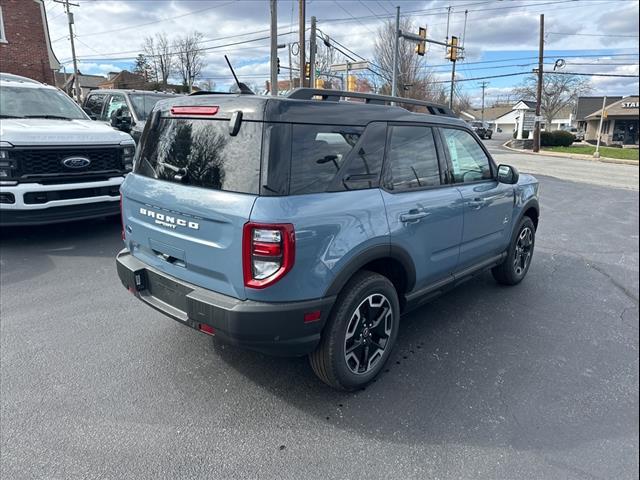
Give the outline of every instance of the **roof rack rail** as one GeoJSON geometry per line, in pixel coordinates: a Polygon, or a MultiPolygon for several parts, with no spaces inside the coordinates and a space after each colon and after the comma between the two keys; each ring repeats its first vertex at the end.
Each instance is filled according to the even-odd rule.
{"type": "Polygon", "coordinates": [[[430,102],[407,98],[367,93],[336,90],[309,88],[297,88],[288,94],[286,98],[302,100],[311,100],[315,97],[319,97],[323,101],[339,102],[341,98],[360,98],[364,99],[366,104],[388,105],[392,103],[412,105],[426,107],[427,111],[433,115],[456,116],[452,110],[445,106],[430,102]]]}

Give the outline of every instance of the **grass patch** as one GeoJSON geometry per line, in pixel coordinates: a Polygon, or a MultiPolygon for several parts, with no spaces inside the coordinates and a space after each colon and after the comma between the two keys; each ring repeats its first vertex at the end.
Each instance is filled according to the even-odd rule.
{"type": "MultiPolygon", "coordinates": [[[[599,149],[601,157],[605,157],[619,159],[632,160],[639,161],[639,150],[637,149],[625,148],[601,147],[599,149]]],[[[595,146],[586,145],[588,146],[581,145],[579,146],[575,146],[563,147],[559,146],[555,147],[543,147],[543,150],[573,154],[593,155],[595,151],[595,146]]]]}

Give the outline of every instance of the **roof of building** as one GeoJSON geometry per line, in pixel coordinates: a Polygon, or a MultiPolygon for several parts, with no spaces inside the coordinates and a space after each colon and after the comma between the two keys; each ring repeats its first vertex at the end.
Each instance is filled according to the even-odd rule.
{"type": "MultiPolygon", "coordinates": [[[[513,107],[510,105],[504,105],[502,106],[488,107],[484,109],[484,121],[491,121],[496,119],[511,111],[513,107]]],[[[482,109],[476,108],[472,109],[469,109],[462,113],[466,114],[475,120],[480,120],[482,117],[482,109]]]]}
{"type": "MultiPolygon", "coordinates": [[[[637,118],[640,110],[638,106],[639,96],[636,95],[623,98],[614,103],[608,105],[605,109],[607,116],[632,116],[637,118]],[[635,103],[635,107],[624,106],[630,103],[635,103]]],[[[601,117],[602,112],[602,107],[600,109],[585,117],[589,120],[601,117]]]]}
{"type": "Polygon", "coordinates": [[[120,84],[126,84],[126,88],[134,88],[136,87],[141,88],[145,86],[148,82],[142,76],[128,71],[127,70],[123,70],[111,78],[107,79],[106,77],[98,86],[103,86],[112,85],[116,86],[120,84]]]}
{"type": "MultiPolygon", "coordinates": [[[[601,110],[604,98],[603,96],[595,96],[593,97],[579,97],[577,105],[576,116],[576,121],[584,121],[589,116],[598,110],[601,110]]],[[[622,99],[624,97],[618,96],[607,96],[606,105],[610,105],[622,99]]]]}
{"type": "MultiPolygon", "coordinates": [[[[88,88],[93,89],[98,87],[98,85],[105,81],[106,77],[98,75],[90,75],[82,74],[80,71],[78,77],[80,87],[88,88]]],[[[55,72],[56,85],[61,88],[66,89],[72,85],[74,77],[74,74],[67,75],[66,73],[55,72]]]]}

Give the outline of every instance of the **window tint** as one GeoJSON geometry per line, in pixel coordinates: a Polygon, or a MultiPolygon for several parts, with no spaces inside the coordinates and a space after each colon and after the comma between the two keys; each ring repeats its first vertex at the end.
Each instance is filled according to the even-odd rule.
{"type": "Polygon", "coordinates": [[[353,190],[370,188],[377,186],[383,161],[386,138],[386,124],[382,123],[372,123],[367,126],[360,142],[356,146],[356,150],[349,160],[341,179],[342,187],[347,190],[353,190]]]}
{"type": "Polygon", "coordinates": [[[87,99],[85,103],[84,107],[92,113],[90,114],[94,116],[99,119],[102,112],[103,105],[107,95],[105,94],[91,94],[87,99]]]}
{"type": "Polygon", "coordinates": [[[455,183],[467,183],[485,179],[491,179],[492,176],[489,159],[476,140],[467,132],[463,130],[445,128],[443,131],[446,145],[448,149],[452,165],[452,170],[453,178],[455,183]]]}
{"type": "Polygon", "coordinates": [[[138,174],[167,181],[218,190],[257,194],[260,174],[260,157],[262,137],[262,123],[244,121],[237,136],[229,136],[229,120],[219,120],[160,118],[156,121],[153,116],[151,121],[147,123],[136,157],[134,172],[138,174]]]}
{"type": "Polygon", "coordinates": [[[387,156],[388,166],[385,184],[389,190],[399,191],[440,185],[440,175],[436,148],[432,129],[428,127],[412,126],[391,126],[389,135],[390,141],[387,156]]]}
{"type": "Polygon", "coordinates": [[[320,125],[305,125],[295,124],[292,130],[292,138],[290,194],[300,194],[324,192],[332,181],[349,153],[353,149],[364,129],[360,127],[326,126],[320,125]]]}
{"type": "Polygon", "coordinates": [[[106,110],[105,115],[107,121],[111,119],[111,117],[120,107],[128,108],[124,96],[117,94],[119,95],[112,95],[109,100],[106,110]]]}
{"type": "Polygon", "coordinates": [[[151,112],[156,103],[161,100],[165,100],[172,97],[168,95],[139,94],[130,94],[129,98],[132,104],[138,119],[141,121],[145,121],[151,112]]]}

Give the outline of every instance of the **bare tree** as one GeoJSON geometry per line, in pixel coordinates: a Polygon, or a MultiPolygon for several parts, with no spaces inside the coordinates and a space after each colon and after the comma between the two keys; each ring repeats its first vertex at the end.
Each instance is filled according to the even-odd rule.
{"type": "Polygon", "coordinates": [[[204,61],[204,56],[198,46],[204,35],[197,31],[179,38],[174,42],[174,47],[177,57],[177,70],[181,77],[183,86],[191,93],[195,79],[200,75],[204,61]]]}
{"type": "Polygon", "coordinates": [[[205,90],[206,91],[214,91],[216,87],[216,82],[211,79],[206,79],[202,81],[201,81],[199,85],[201,89],[205,90]]]}
{"type": "MultiPolygon", "coordinates": [[[[423,57],[415,54],[415,43],[399,39],[397,91],[398,96],[432,101],[438,103],[444,103],[446,95],[443,85],[434,82],[432,71],[427,66],[423,57]]],[[[374,82],[381,93],[390,94],[392,82],[395,38],[395,22],[389,21],[379,28],[374,51],[375,69],[379,76],[374,82]]],[[[417,32],[418,29],[410,17],[403,17],[400,22],[400,30],[408,32],[417,32]]]]}
{"type": "Polygon", "coordinates": [[[171,74],[174,70],[175,64],[175,56],[170,41],[165,33],[158,33],[154,37],[150,36],[145,38],[143,46],[144,51],[149,59],[153,80],[163,88],[166,88],[168,79],[171,74]]]}
{"type": "MultiPolygon", "coordinates": [[[[551,121],[566,107],[573,107],[577,102],[578,97],[587,93],[592,89],[588,80],[580,76],[572,75],[546,73],[543,79],[543,83],[541,103],[541,112],[547,125],[551,125],[551,121]]],[[[537,76],[531,76],[526,79],[521,86],[516,89],[516,92],[521,95],[523,99],[535,99],[537,87],[537,76]]]]}

